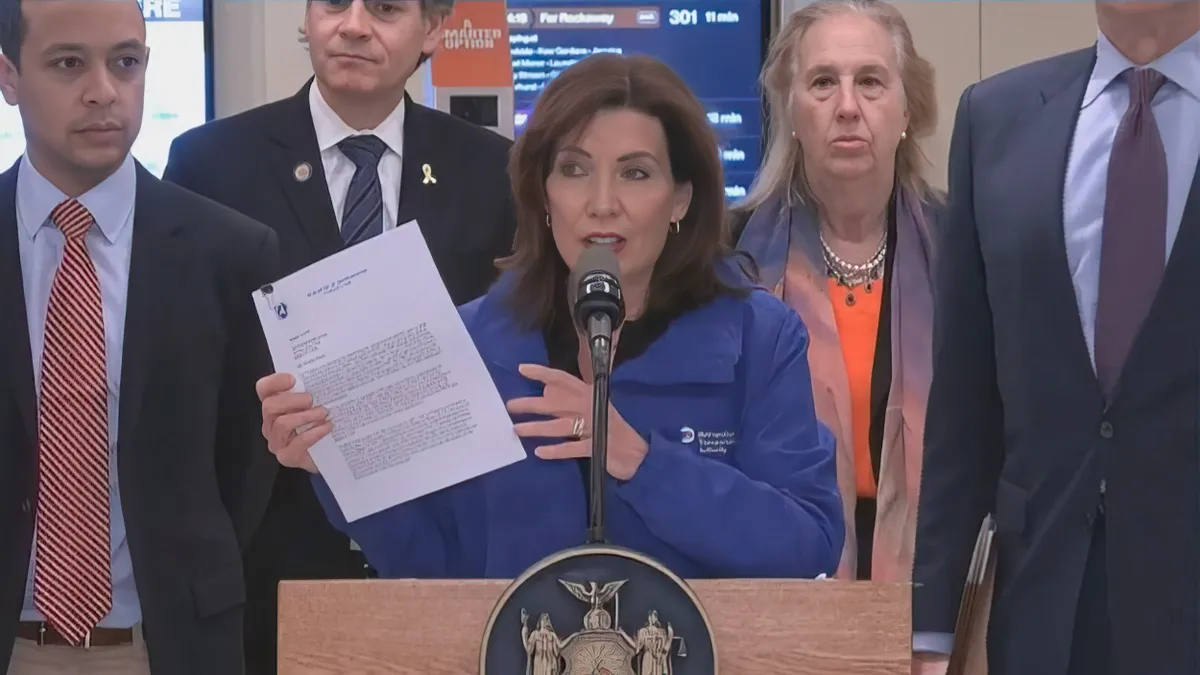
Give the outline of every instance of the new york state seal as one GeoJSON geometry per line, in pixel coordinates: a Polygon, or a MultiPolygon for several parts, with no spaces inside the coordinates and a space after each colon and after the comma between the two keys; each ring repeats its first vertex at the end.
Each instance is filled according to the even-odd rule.
{"type": "Polygon", "coordinates": [[[620,547],[598,544],[565,550],[535,564],[508,587],[495,606],[485,628],[480,657],[480,675],[713,675],[717,673],[715,644],[710,624],[701,604],[686,583],[653,559],[620,547]]]}

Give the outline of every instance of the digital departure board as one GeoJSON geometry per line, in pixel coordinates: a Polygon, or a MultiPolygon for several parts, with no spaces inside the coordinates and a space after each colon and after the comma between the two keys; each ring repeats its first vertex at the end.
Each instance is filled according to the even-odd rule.
{"type": "Polygon", "coordinates": [[[667,64],[682,77],[705,106],[710,121],[718,135],[726,179],[726,197],[732,201],[745,196],[762,158],[763,110],[758,82],[770,29],[770,0],[697,0],[658,5],[627,0],[590,1],[586,0],[507,0],[514,82],[515,133],[519,135],[540,91],[555,75],[584,57],[601,52],[651,55],[667,64]]]}

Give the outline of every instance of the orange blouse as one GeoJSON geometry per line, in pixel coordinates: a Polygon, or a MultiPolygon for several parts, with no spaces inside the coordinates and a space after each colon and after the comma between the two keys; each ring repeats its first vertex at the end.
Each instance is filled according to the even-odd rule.
{"type": "Polygon", "coordinates": [[[827,282],[847,375],[851,404],[851,431],[858,497],[873,498],[876,493],[876,481],[871,460],[870,437],[872,376],[883,292],[883,279],[873,282],[869,294],[862,285],[849,289],[839,285],[832,277],[827,282]],[[851,294],[854,299],[852,303],[846,301],[851,294]]]}

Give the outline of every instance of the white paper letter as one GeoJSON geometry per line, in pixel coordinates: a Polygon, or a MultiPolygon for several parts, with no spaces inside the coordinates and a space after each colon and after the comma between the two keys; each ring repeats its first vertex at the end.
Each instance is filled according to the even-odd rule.
{"type": "Polygon", "coordinates": [[[522,460],[526,456],[507,411],[444,286],[417,223],[413,221],[317,262],[253,294],[277,372],[289,372],[297,378],[296,391],[311,392],[315,405],[328,407],[334,431],[313,446],[310,453],[349,522],[522,460]]]}

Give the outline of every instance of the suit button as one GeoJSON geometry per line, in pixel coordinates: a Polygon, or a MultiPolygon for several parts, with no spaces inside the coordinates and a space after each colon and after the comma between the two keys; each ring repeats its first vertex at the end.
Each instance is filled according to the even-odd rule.
{"type": "Polygon", "coordinates": [[[1099,431],[1101,438],[1107,439],[1111,439],[1114,434],[1114,430],[1112,425],[1109,421],[1105,421],[1101,423],[1099,431]]]}

